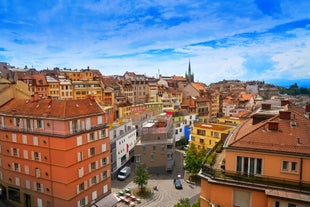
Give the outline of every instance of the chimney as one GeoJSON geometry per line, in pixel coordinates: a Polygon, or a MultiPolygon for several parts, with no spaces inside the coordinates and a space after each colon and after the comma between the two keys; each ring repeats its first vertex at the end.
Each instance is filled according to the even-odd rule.
{"type": "Polygon", "coordinates": [[[280,119],[289,120],[291,119],[291,112],[289,111],[279,111],[279,117],[280,119]]]}
{"type": "Polygon", "coordinates": [[[281,102],[281,106],[289,105],[290,102],[287,100],[282,100],[281,102]]]}
{"type": "Polygon", "coordinates": [[[265,110],[270,110],[271,108],[271,104],[265,104],[267,103],[263,104],[262,104],[261,108],[265,110]]]}
{"type": "Polygon", "coordinates": [[[279,123],[277,122],[268,122],[268,129],[273,131],[277,131],[279,128],[279,123]]]}

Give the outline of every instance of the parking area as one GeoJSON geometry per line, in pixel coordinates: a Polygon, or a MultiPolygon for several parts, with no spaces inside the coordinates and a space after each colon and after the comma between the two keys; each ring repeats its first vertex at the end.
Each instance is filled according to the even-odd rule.
{"type": "MultiPolygon", "coordinates": [[[[176,158],[175,167],[172,173],[158,174],[151,174],[151,178],[149,179],[147,187],[152,189],[156,186],[158,190],[153,190],[154,194],[150,199],[142,199],[138,202],[131,203],[131,202],[123,202],[121,200],[118,206],[130,206],[130,203],[134,206],[154,206],[171,207],[177,203],[178,203],[180,198],[189,198],[192,202],[196,201],[199,196],[200,192],[200,184],[191,184],[187,183],[184,179],[183,160],[183,151],[176,151],[176,158]],[[180,179],[183,189],[176,189],[174,184],[174,180],[179,176],[180,174],[180,179]]],[[[137,188],[137,184],[133,183],[134,171],[134,166],[133,164],[131,175],[127,179],[123,181],[115,180],[112,181],[112,193],[118,194],[117,193],[126,189],[133,189],[137,188]]],[[[130,199],[130,197],[127,198],[130,199]]]]}

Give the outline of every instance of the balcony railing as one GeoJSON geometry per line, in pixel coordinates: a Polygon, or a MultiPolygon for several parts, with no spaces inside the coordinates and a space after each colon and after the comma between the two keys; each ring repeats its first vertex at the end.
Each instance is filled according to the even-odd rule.
{"type": "Polygon", "coordinates": [[[223,170],[215,169],[208,165],[203,165],[200,173],[203,175],[219,181],[229,182],[242,185],[247,185],[251,184],[252,186],[257,185],[274,188],[274,187],[290,189],[291,190],[298,190],[310,192],[310,182],[304,182],[302,181],[300,182],[292,179],[276,177],[263,175],[252,175],[241,173],[234,171],[223,170]]]}
{"type": "Polygon", "coordinates": [[[64,131],[59,131],[55,130],[51,131],[41,130],[43,129],[36,130],[38,129],[31,128],[7,127],[0,126],[0,130],[2,130],[19,133],[29,133],[39,135],[51,136],[58,137],[63,137],[63,138],[84,133],[89,132],[96,130],[107,128],[107,124],[99,124],[101,125],[91,126],[91,128],[87,130],[86,129],[82,129],[76,130],[78,129],[73,129],[71,133],[69,132],[65,134],[64,135],[64,131]]]}

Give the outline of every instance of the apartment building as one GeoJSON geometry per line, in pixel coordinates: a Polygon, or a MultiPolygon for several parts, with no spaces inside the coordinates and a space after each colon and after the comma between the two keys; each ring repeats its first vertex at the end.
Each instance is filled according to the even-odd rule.
{"type": "Polygon", "coordinates": [[[172,117],[171,115],[161,114],[149,120],[143,125],[142,130],[142,134],[139,141],[137,143],[135,149],[135,160],[137,163],[141,163],[145,165],[151,173],[162,173],[168,171],[172,171],[174,166],[175,140],[175,136],[172,117]]]}
{"type": "MultiPolygon", "coordinates": [[[[245,121],[230,134],[224,146],[225,160],[225,165],[224,170],[215,168],[205,164],[200,172],[201,182],[201,187],[200,200],[201,206],[228,206],[259,207],[263,206],[274,207],[303,207],[310,206],[310,122],[309,117],[305,116],[309,107],[302,111],[291,105],[282,106],[275,115],[274,107],[264,108],[264,114],[270,115],[264,119],[257,120],[255,116],[245,121]],[[268,114],[268,110],[273,111],[268,114]]],[[[222,162],[222,159],[217,160],[222,162]]]]}
{"type": "Polygon", "coordinates": [[[136,131],[135,127],[132,123],[132,121],[128,119],[123,119],[125,120],[119,121],[113,122],[113,123],[109,125],[110,129],[111,157],[111,166],[112,178],[116,178],[119,171],[126,164],[134,159],[134,148],[137,141],[136,131]]]}
{"type": "Polygon", "coordinates": [[[28,85],[22,81],[18,80],[16,83],[12,83],[8,80],[0,76],[0,106],[8,101],[13,98],[22,99],[29,99],[33,94],[34,93],[29,90],[28,89],[28,85]]]}
{"type": "Polygon", "coordinates": [[[59,99],[64,100],[68,100],[73,99],[73,86],[70,80],[65,78],[64,76],[59,76],[58,78],[60,82],[59,81],[60,86],[59,91],[59,99]]]}
{"type": "Polygon", "coordinates": [[[80,70],[82,71],[74,70],[64,70],[59,72],[60,75],[63,76],[72,81],[90,81],[94,80],[94,76],[92,71],[88,70],[80,70]]]}
{"type": "Polygon", "coordinates": [[[176,141],[178,141],[182,138],[184,137],[185,139],[185,133],[186,129],[184,128],[188,128],[189,129],[193,127],[197,117],[197,114],[193,113],[189,113],[185,110],[181,110],[179,111],[173,112],[173,120],[175,132],[175,137],[176,141]]]}
{"type": "Polygon", "coordinates": [[[82,81],[73,81],[71,82],[73,89],[73,99],[83,99],[90,95],[94,97],[95,98],[97,102],[102,103],[102,89],[101,82],[99,81],[92,81],[84,80],[82,81]]]}
{"type": "MultiPolygon", "coordinates": [[[[13,99],[0,107],[0,186],[5,197],[13,204],[18,207],[51,207],[66,206],[75,207],[89,206],[93,202],[99,201],[104,203],[111,191],[110,162],[110,148],[109,129],[105,122],[107,115],[93,98],[78,100],[64,100],[38,99],[35,95],[31,99],[23,100],[13,99]]],[[[115,204],[108,204],[107,207],[115,204]]]]}
{"type": "Polygon", "coordinates": [[[60,93],[59,94],[60,88],[59,90],[60,86],[59,80],[56,79],[50,76],[46,76],[46,80],[48,84],[49,88],[48,89],[48,96],[54,100],[55,100],[59,99],[60,93]]]}
{"type": "Polygon", "coordinates": [[[234,128],[234,126],[220,124],[212,123],[205,124],[203,123],[195,123],[192,130],[191,129],[191,134],[189,143],[191,144],[193,143],[197,149],[201,149],[204,148],[208,150],[211,150],[218,142],[222,141],[224,142],[228,135],[234,128]]]}

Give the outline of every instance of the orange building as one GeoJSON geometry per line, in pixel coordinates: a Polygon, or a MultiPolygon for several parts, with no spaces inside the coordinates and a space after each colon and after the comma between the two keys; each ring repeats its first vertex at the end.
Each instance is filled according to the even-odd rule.
{"type": "MultiPolygon", "coordinates": [[[[200,172],[201,182],[201,189],[200,200],[203,207],[209,206],[258,207],[264,206],[269,207],[303,207],[310,206],[310,119],[293,106],[285,106],[270,118],[256,122],[253,118],[245,121],[230,134],[224,146],[225,160],[225,165],[224,170],[209,166],[205,164],[200,172]]],[[[308,112],[309,114],[309,107],[307,107],[308,112]]]]}
{"type": "Polygon", "coordinates": [[[110,158],[110,142],[108,129],[106,122],[108,114],[106,114],[92,97],[79,100],[63,100],[37,99],[35,95],[31,100],[21,100],[13,99],[0,107],[0,187],[5,197],[16,206],[21,207],[74,207],[89,206],[91,202],[103,201],[111,195],[110,158]]]}

